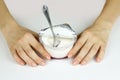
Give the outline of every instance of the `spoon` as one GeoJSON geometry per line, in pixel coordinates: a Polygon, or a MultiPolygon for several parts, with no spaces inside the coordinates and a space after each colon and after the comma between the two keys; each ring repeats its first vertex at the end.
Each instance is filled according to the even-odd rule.
{"type": "Polygon", "coordinates": [[[48,7],[45,5],[43,5],[43,11],[44,15],[45,15],[50,27],[53,37],[53,47],[57,47],[60,43],[60,39],[59,41],[56,35],[55,35],[51,21],[49,14],[48,7]]]}

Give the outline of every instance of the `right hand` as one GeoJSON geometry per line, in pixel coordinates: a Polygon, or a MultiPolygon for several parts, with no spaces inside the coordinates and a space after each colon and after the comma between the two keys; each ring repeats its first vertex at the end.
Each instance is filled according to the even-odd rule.
{"type": "Polygon", "coordinates": [[[27,65],[34,66],[41,65],[45,65],[45,61],[44,58],[49,59],[50,59],[50,56],[47,51],[46,51],[38,40],[39,37],[38,34],[26,28],[22,27],[17,24],[13,24],[15,25],[10,26],[12,25],[7,26],[9,27],[4,27],[4,29],[2,29],[2,32],[7,42],[11,52],[16,62],[22,65],[29,64],[27,65]]]}

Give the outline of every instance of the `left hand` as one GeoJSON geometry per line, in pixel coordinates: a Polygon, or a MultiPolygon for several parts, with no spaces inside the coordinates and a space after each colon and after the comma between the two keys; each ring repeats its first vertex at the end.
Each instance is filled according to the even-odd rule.
{"type": "Polygon", "coordinates": [[[100,62],[103,58],[105,52],[105,48],[107,43],[108,38],[111,27],[112,26],[108,23],[102,23],[100,24],[95,24],[92,26],[88,28],[84,31],[78,36],[78,39],[71,51],[68,53],[68,57],[71,58],[69,57],[74,57],[74,59],[72,63],[75,65],[80,63],[81,64],[86,64],[94,57],[95,57],[97,62],[100,62]]]}

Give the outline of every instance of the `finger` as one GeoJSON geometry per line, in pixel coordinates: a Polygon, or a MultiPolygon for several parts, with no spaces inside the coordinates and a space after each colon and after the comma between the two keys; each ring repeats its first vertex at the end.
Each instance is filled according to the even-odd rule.
{"type": "Polygon", "coordinates": [[[105,52],[105,46],[101,46],[97,56],[96,59],[97,62],[99,62],[103,59],[105,52]]]}
{"type": "Polygon", "coordinates": [[[75,55],[85,43],[87,41],[87,37],[85,36],[81,36],[75,44],[71,51],[68,53],[68,58],[75,56],[75,55]]]}
{"type": "Polygon", "coordinates": [[[75,65],[80,63],[81,61],[87,54],[91,48],[93,44],[93,43],[89,41],[88,40],[84,46],[83,46],[81,50],[78,54],[73,61],[74,66],[75,65]]]}
{"type": "Polygon", "coordinates": [[[50,56],[46,50],[45,52],[45,50],[41,44],[33,37],[35,36],[32,36],[31,40],[29,40],[30,45],[34,48],[36,49],[34,50],[36,50],[44,57],[48,59],[50,59],[50,56]]]}
{"type": "Polygon", "coordinates": [[[29,57],[28,56],[21,47],[17,47],[17,49],[16,49],[19,56],[29,65],[35,67],[33,66],[37,66],[37,64],[29,57]]]}
{"type": "Polygon", "coordinates": [[[25,43],[23,47],[22,45],[22,47],[29,57],[33,60],[38,64],[42,65],[46,65],[45,64],[44,60],[39,57],[33,50],[30,46],[31,45],[27,45],[27,43],[25,46],[25,43]]]}
{"type": "Polygon", "coordinates": [[[19,63],[21,65],[25,65],[25,62],[18,56],[16,51],[12,51],[13,55],[13,57],[17,63],[19,63]]]}
{"type": "Polygon", "coordinates": [[[90,51],[86,57],[82,60],[81,64],[83,64],[83,65],[88,63],[97,53],[99,49],[100,45],[99,44],[95,44],[90,51]]]}

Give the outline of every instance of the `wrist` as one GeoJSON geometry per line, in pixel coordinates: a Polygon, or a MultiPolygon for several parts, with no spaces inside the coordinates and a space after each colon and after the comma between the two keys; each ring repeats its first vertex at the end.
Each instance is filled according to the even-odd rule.
{"type": "Polygon", "coordinates": [[[14,19],[9,17],[8,17],[4,19],[0,22],[0,29],[1,31],[8,28],[9,29],[14,29],[15,26],[18,25],[14,19]]]}
{"type": "Polygon", "coordinates": [[[98,25],[102,27],[111,29],[113,25],[113,23],[109,21],[102,19],[97,19],[93,25],[98,25]]]}
{"type": "Polygon", "coordinates": [[[0,13],[0,30],[4,29],[6,27],[11,26],[16,24],[16,22],[12,16],[12,14],[11,16],[9,12],[2,12],[4,13],[0,13]]]}
{"type": "Polygon", "coordinates": [[[9,33],[10,33],[18,28],[18,24],[13,20],[10,20],[4,23],[5,24],[0,25],[0,29],[3,34],[5,34],[6,32],[6,34],[9,33]]]}

